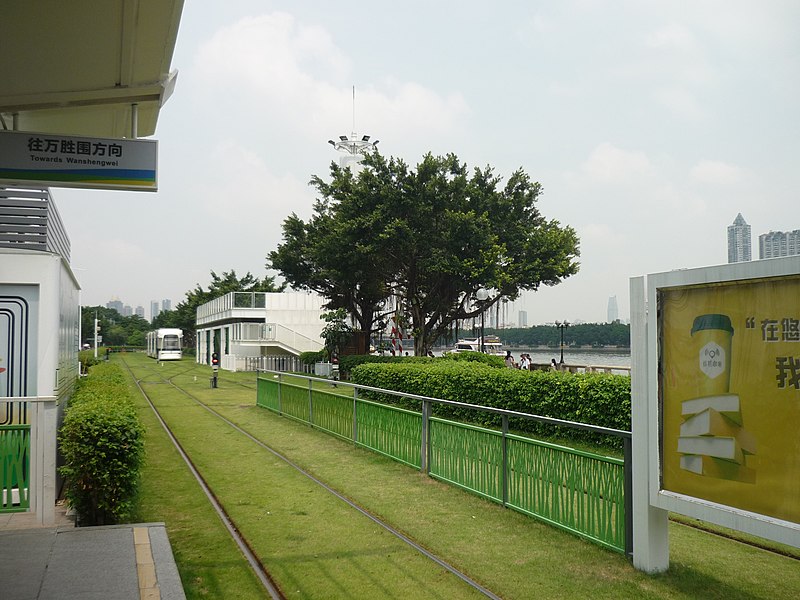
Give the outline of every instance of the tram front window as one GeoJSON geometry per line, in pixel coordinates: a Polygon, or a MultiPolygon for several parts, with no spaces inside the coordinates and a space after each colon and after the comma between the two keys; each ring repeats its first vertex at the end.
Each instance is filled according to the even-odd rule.
{"type": "Polygon", "coordinates": [[[162,350],[180,350],[180,346],[179,339],[177,335],[166,335],[163,339],[162,346],[162,350]]]}

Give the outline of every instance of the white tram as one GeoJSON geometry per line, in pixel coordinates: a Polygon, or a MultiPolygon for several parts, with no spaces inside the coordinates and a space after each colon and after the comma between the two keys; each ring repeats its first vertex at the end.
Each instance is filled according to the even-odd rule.
{"type": "Polygon", "coordinates": [[[149,331],[146,336],[147,355],[158,360],[180,360],[182,357],[182,330],[177,328],[162,328],[155,330],[149,331]]]}

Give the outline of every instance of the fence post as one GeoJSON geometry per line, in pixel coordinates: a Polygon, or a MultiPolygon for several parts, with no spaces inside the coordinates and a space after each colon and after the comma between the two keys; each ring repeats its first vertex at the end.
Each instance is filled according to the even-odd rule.
{"type": "Polygon", "coordinates": [[[313,382],[309,377],[308,382],[308,391],[309,413],[309,423],[313,429],[313,397],[312,388],[313,382]]]}
{"type": "Polygon", "coordinates": [[[358,433],[357,407],[358,395],[358,388],[353,388],[354,393],[353,406],[353,439],[354,445],[357,445],[358,433]]]}
{"type": "Polygon", "coordinates": [[[280,373],[278,373],[278,413],[282,415],[282,377],[280,373]]]}
{"type": "Polygon", "coordinates": [[[508,501],[508,458],[507,445],[508,423],[508,415],[504,414],[502,416],[502,503],[505,508],[508,501]]]}
{"type": "Polygon", "coordinates": [[[426,474],[429,474],[429,426],[430,402],[426,400],[422,400],[422,419],[420,459],[421,471],[426,474]]]}
{"type": "Polygon", "coordinates": [[[625,517],[624,524],[624,540],[625,554],[628,558],[633,556],[633,503],[632,466],[632,441],[631,437],[623,437],[623,452],[624,464],[623,468],[624,494],[624,513],[625,517]]]}

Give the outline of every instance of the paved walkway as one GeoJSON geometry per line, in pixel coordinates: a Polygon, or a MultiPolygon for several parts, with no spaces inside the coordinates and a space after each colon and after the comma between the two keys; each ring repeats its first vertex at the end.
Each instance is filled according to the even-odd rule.
{"type": "Polygon", "coordinates": [[[28,513],[0,514],[0,596],[4,600],[186,600],[165,528],[163,523],[136,524],[101,527],[76,528],[63,509],[57,511],[56,526],[44,528],[36,525],[28,513]]]}

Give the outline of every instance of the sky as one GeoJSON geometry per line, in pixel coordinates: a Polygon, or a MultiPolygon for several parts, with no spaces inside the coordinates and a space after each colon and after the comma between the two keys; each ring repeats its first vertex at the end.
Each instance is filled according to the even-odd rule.
{"type": "Polygon", "coordinates": [[[537,206],[544,216],[575,228],[580,239],[580,272],[557,285],[526,294],[507,309],[507,324],[516,326],[518,310],[526,310],[528,325],[566,321],[605,322],[609,297],[616,296],[621,319],[629,319],[629,279],[641,275],[727,262],[727,228],[740,212],[752,228],[754,258],[758,256],[758,234],[800,228],[800,116],[800,2],[591,0],[475,2],[471,1],[232,1],[185,3],[172,65],[179,72],[175,92],[162,109],[154,139],[159,140],[158,193],[57,189],[51,190],[72,241],[72,267],[81,285],[83,305],[105,305],[111,298],[144,308],[149,319],[151,300],[171,299],[173,307],[195,286],[208,287],[211,271],[266,276],[266,255],[282,241],[281,224],[292,212],[307,220],[316,196],[308,183],[313,175],[327,177],[330,163],[339,157],[327,140],[354,132],[380,140],[379,151],[415,166],[425,153],[454,153],[469,167],[492,165],[503,179],[520,167],[544,187],[537,206]]]}

